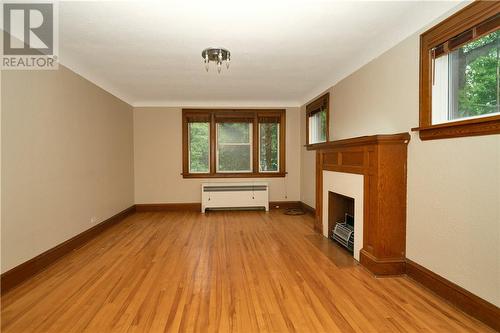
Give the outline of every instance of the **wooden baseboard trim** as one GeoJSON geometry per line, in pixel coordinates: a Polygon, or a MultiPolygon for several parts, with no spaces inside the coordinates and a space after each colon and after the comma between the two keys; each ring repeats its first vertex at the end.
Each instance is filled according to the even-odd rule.
{"type": "Polygon", "coordinates": [[[156,203],[154,204],[136,204],[135,207],[137,212],[150,212],[171,211],[192,211],[201,212],[201,203],[156,203]]]}
{"type": "Polygon", "coordinates": [[[360,254],[360,263],[376,276],[380,277],[383,276],[397,276],[405,274],[405,259],[379,259],[367,252],[363,249],[361,249],[360,254]]]}
{"type": "Polygon", "coordinates": [[[300,205],[303,210],[308,213],[314,216],[315,216],[316,212],[315,208],[312,207],[303,202],[300,202],[300,205]]]}
{"type": "Polygon", "coordinates": [[[270,201],[269,204],[269,208],[272,209],[283,209],[296,208],[300,208],[301,206],[299,201],[270,201]]]}
{"type": "Polygon", "coordinates": [[[2,295],[21,283],[39,273],[70,252],[86,243],[108,228],[120,222],[135,212],[135,204],[106,220],[60,244],[29,260],[0,275],[1,291],[2,295]]]}
{"type": "MultiPolygon", "coordinates": [[[[137,212],[145,212],[168,211],[190,211],[201,212],[201,203],[156,203],[154,204],[136,204],[135,206],[137,212]]],[[[269,201],[269,209],[279,209],[296,208],[301,207],[300,201],[269,201]]]]}
{"type": "Polygon", "coordinates": [[[495,330],[500,331],[500,308],[475,295],[461,287],[409,259],[406,259],[406,274],[411,278],[428,289],[432,291],[466,313],[490,326],[495,330]]]}

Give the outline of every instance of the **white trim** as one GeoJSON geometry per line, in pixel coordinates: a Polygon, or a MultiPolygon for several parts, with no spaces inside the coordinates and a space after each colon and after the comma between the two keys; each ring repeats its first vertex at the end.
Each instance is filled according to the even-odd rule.
{"type": "Polygon", "coordinates": [[[453,119],[444,121],[437,123],[433,123],[433,125],[441,124],[446,123],[453,123],[462,121],[466,120],[482,118],[492,117],[500,115],[500,112],[495,112],[493,113],[492,113],[480,115],[466,117],[458,118],[453,119]]]}
{"type": "Polygon", "coordinates": [[[432,95],[432,103],[431,107],[432,111],[432,124],[439,124],[447,121],[449,110],[449,59],[447,55],[434,59],[434,76],[431,93],[432,95]]]}

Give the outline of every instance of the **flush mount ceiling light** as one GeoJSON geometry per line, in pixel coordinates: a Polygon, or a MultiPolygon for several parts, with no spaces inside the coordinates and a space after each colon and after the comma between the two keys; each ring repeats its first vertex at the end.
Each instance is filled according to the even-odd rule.
{"type": "Polygon", "coordinates": [[[208,72],[209,68],[209,64],[212,60],[212,62],[216,62],[217,66],[217,70],[220,75],[220,73],[222,68],[222,64],[225,60],[226,64],[226,68],[229,68],[231,54],[227,49],[215,47],[211,47],[203,50],[202,53],[202,57],[204,61],[206,71],[208,72]]]}

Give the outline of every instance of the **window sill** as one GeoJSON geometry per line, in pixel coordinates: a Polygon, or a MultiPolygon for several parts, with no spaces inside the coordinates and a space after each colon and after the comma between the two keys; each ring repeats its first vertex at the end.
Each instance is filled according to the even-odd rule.
{"type": "Polygon", "coordinates": [[[271,173],[226,173],[204,174],[198,174],[186,173],[182,173],[183,178],[199,178],[197,179],[204,178],[264,178],[285,177],[288,172],[273,172],[271,173]]]}
{"type": "Polygon", "coordinates": [[[307,144],[303,146],[308,150],[316,150],[322,146],[323,146],[329,141],[325,141],[325,142],[316,143],[312,144],[307,144]]]}
{"type": "Polygon", "coordinates": [[[418,131],[421,140],[428,140],[443,139],[459,137],[478,136],[485,135],[500,134],[500,116],[495,116],[480,118],[459,121],[427,126],[412,128],[412,131],[418,131]]]}

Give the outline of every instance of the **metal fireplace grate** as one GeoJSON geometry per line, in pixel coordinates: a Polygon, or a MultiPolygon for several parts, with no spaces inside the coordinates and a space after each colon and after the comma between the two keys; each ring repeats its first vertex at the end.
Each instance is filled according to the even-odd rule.
{"type": "Polygon", "coordinates": [[[335,226],[331,236],[332,238],[343,246],[347,248],[348,250],[353,251],[354,245],[354,232],[353,227],[345,223],[337,223],[335,226]]]}

